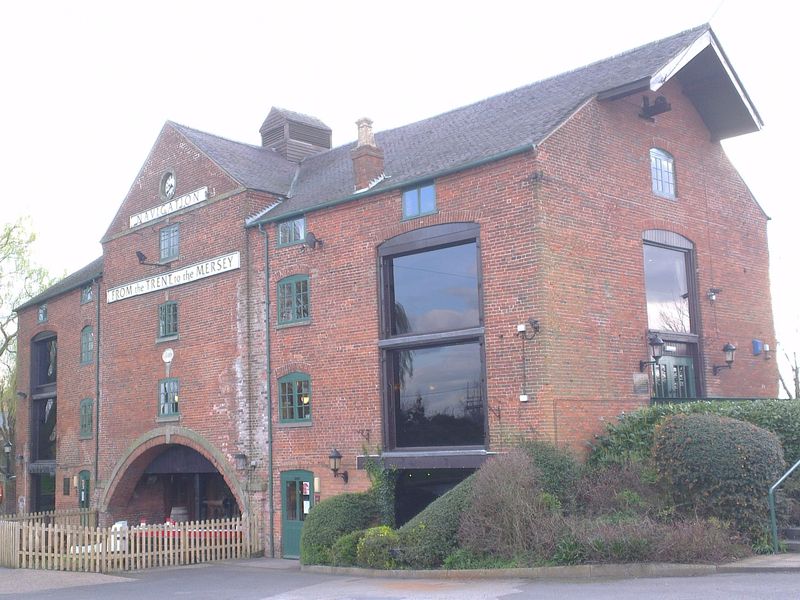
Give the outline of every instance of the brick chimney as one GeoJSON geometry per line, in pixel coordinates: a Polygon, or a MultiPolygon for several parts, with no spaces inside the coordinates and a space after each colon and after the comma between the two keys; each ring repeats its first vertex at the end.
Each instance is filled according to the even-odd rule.
{"type": "Polygon", "coordinates": [[[356,148],[351,151],[355,181],[355,191],[362,191],[370,188],[384,177],[384,152],[376,146],[372,126],[372,121],[367,118],[362,118],[356,121],[358,128],[358,140],[356,148]]]}

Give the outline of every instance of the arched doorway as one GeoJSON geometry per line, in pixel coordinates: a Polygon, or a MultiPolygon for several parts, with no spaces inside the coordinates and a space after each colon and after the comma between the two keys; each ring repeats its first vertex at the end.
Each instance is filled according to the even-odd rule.
{"type": "Polygon", "coordinates": [[[225,467],[212,452],[187,440],[185,444],[177,441],[174,435],[168,444],[164,438],[152,438],[128,453],[127,458],[118,465],[113,474],[101,508],[112,521],[126,520],[132,523],[161,523],[170,518],[174,520],[194,520],[235,517],[245,513],[240,490],[234,487],[237,482],[225,471],[225,467]]]}

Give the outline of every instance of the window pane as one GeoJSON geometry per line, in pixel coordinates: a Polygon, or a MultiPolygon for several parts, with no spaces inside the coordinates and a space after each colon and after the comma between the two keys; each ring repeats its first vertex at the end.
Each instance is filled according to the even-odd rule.
{"type": "Polygon", "coordinates": [[[476,342],[456,345],[393,351],[389,353],[392,371],[393,405],[395,419],[397,447],[450,446],[463,445],[480,445],[484,443],[484,407],[480,345],[476,342]]]}
{"type": "Polygon", "coordinates": [[[479,325],[479,304],[477,262],[477,246],[475,242],[427,251],[391,259],[393,275],[393,296],[392,335],[458,330],[479,325]]]}
{"type": "Polygon", "coordinates": [[[299,482],[295,481],[286,481],[285,496],[285,504],[284,509],[286,517],[286,520],[293,521],[301,520],[298,511],[298,492],[299,482]]]}
{"type": "Polygon", "coordinates": [[[409,217],[419,215],[418,190],[413,188],[413,190],[409,190],[403,193],[403,217],[409,217]]]}
{"type": "Polygon", "coordinates": [[[435,199],[435,188],[433,184],[420,189],[420,214],[434,212],[436,208],[435,199]]]}
{"type": "Polygon", "coordinates": [[[304,219],[298,219],[292,222],[293,230],[293,237],[292,241],[300,241],[305,238],[304,227],[304,219]]]}
{"type": "Polygon", "coordinates": [[[670,332],[687,333],[692,331],[689,308],[689,297],[686,268],[686,252],[644,244],[644,263],[648,321],[648,327],[654,330],[670,332]]]}
{"type": "Polygon", "coordinates": [[[308,318],[309,314],[308,305],[308,284],[307,280],[301,280],[296,282],[295,287],[295,302],[296,310],[295,319],[303,319],[308,318]]]}

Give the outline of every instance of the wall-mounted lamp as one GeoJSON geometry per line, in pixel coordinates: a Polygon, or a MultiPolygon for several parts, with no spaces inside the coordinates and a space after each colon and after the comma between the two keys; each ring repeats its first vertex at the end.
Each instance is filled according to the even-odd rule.
{"type": "Polygon", "coordinates": [[[28,397],[26,392],[21,391],[17,391],[16,394],[20,401],[24,401],[28,397]]]}
{"type": "Polygon", "coordinates": [[[336,448],[334,448],[329,456],[329,465],[335,477],[341,477],[346,485],[348,481],[349,477],[347,470],[339,472],[340,469],[342,456],[336,448]]]}
{"type": "Polygon", "coordinates": [[[645,368],[650,365],[658,364],[663,354],[665,343],[658,334],[652,333],[648,335],[648,343],[651,347],[652,361],[640,361],[639,365],[640,369],[640,372],[644,372],[645,368]]]}
{"type": "Polygon", "coordinates": [[[235,463],[235,468],[240,471],[246,470],[248,466],[248,458],[246,454],[242,453],[238,453],[233,456],[235,463]]]}
{"type": "Polygon", "coordinates": [[[3,447],[3,451],[5,458],[5,470],[0,469],[0,471],[7,480],[14,478],[11,474],[10,455],[11,455],[12,445],[10,441],[6,441],[3,447]]]}
{"type": "Polygon", "coordinates": [[[763,352],[765,361],[766,360],[770,360],[771,358],[771,352],[769,344],[765,343],[763,346],[763,352]]]}
{"type": "Polygon", "coordinates": [[[706,295],[710,302],[712,302],[716,301],[718,295],[722,290],[721,288],[711,287],[706,294],[706,295]]]}
{"type": "Polygon", "coordinates": [[[135,253],[137,258],[140,265],[151,266],[158,266],[156,267],[164,266],[170,264],[169,262],[161,263],[155,263],[147,262],[146,255],[142,252],[137,250],[135,253]]]}
{"type": "Polygon", "coordinates": [[[531,318],[525,323],[518,324],[516,330],[518,336],[525,340],[532,340],[540,330],[540,324],[538,320],[533,318],[531,318]]]}
{"type": "Polygon", "coordinates": [[[314,233],[309,231],[305,236],[304,245],[314,250],[317,246],[322,247],[324,242],[320,239],[318,239],[314,233]]]}
{"type": "Polygon", "coordinates": [[[725,354],[726,365],[714,365],[712,369],[713,375],[717,375],[721,369],[731,369],[735,357],[736,347],[728,342],[722,349],[725,354]]]}

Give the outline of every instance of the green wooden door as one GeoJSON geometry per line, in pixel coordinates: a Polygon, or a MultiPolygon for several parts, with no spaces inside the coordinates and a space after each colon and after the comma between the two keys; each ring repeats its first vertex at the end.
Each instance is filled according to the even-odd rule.
{"type": "Polygon", "coordinates": [[[300,552],[300,538],[304,521],[313,503],[314,492],[313,487],[313,473],[309,471],[295,470],[281,473],[282,533],[282,557],[287,558],[299,558],[300,552]]]}
{"type": "Polygon", "coordinates": [[[693,358],[688,356],[663,356],[657,365],[653,365],[654,382],[653,396],[657,398],[696,398],[696,391],[694,365],[693,358]]]}
{"type": "MultiPolygon", "coordinates": [[[[84,509],[88,509],[90,505],[90,472],[87,470],[81,470],[78,476],[78,492],[79,508],[84,509]]],[[[88,525],[87,519],[85,515],[81,517],[82,521],[82,525],[88,525]]]]}

